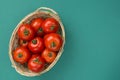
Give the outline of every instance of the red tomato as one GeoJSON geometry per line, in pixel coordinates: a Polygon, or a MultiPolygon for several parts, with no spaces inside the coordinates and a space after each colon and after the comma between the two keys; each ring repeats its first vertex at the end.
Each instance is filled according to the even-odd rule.
{"type": "Polygon", "coordinates": [[[41,36],[45,35],[44,34],[43,30],[41,26],[44,20],[41,18],[35,18],[37,19],[33,19],[31,23],[31,25],[33,28],[37,33],[37,35],[41,36]]]}
{"type": "Polygon", "coordinates": [[[26,47],[28,46],[28,41],[22,40],[20,38],[20,42],[19,42],[21,46],[26,47]]]}
{"type": "Polygon", "coordinates": [[[17,47],[13,53],[13,59],[17,62],[21,63],[22,64],[26,63],[29,59],[30,57],[30,53],[27,48],[23,47],[18,47],[18,49],[17,47]]]}
{"type": "Polygon", "coordinates": [[[52,51],[59,51],[59,50],[61,47],[63,42],[61,36],[59,34],[53,33],[52,33],[45,35],[44,40],[44,41],[46,48],[47,48],[52,51]]]}
{"type": "Polygon", "coordinates": [[[45,63],[44,59],[39,56],[41,55],[36,54],[34,55],[32,55],[32,56],[28,63],[28,67],[31,71],[35,72],[39,72],[43,70],[45,65],[45,63]]]}
{"type": "Polygon", "coordinates": [[[44,58],[46,62],[51,63],[55,60],[56,56],[56,53],[47,49],[45,49],[42,53],[42,58],[44,58]]]}
{"type": "Polygon", "coordinates": [[[18,35],[20,39],[27,40],[27,41],[32,39],[34,36],[34,31],[30,25],[28,24],[23,24],[19,27],[18,31],[18,35]]]}
{"type": "Polygon", "coordinates": [[[43,51],[44,49],[44,43],[42,38],[38,37],[35,38],[28,43],[28,46],[29,50],[30,50],[34,53],[39,53],[43,51]]]}
{"type": "Polygon", "coordinates": [[[58,21],[53,18],[48,18],[43,22],[42,26],[45,33],[56,33],[58,30],[60,25],[59,25],[58,21]]]}

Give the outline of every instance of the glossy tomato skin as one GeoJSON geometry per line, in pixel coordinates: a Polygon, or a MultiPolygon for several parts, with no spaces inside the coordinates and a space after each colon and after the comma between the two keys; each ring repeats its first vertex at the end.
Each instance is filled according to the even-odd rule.
{"type": "Polygon", "coordinates": [[[42,38],[38,37],[35,38],[28,43],[28,47],[31,52],[35,53],[39,53],[43,51],[44,49],[44,42],[42,38]]]}
{"type": "Polygon", "coordinates": [[[28,45],[28,41],[26,41],[21,39],[19,40],[20,46],[27,47],[28,45]]]}
{"type": "Polygon", "coordinates": [[[54,33],[50,33],[50,34],[45,35],[44,39],[44,43],[46,48],[52,51],[59,51],[59,50],[61,47],[63,42],[62,37],[58,34],[54,33]]]}
{"type": "Polygon", "coordinates": [[[20,63],[23,64],[27,62],[28,62],[28,61],[31,56],[31,55],[28,49],[24,47],[19,47],[15,49],[13,53],[13,58],[15,61],[20,63]]]}
{"type": "Polygon", "coordinates": [[[44,20],[41,18],[36,18],[32,20],[31,23],[31,28],[32,26],[35,31],[35,33],[36,31],[38,36],[43,36],[44,34],[44,32],[42,28],[42,24],[44,20]]]}
{"type": "Polygon", "coordinates": [[[33,55],[32,56],[28,63],[28,68],[32,71],[37,73],[43,70],[45,65],[45,62],[43,58],[41,58],[41,56],[37,54],[33,55]]]}
{"type": "Polygon", "coordinates": [[[28,41],[32,39],[33,38],[35,34],[33,29],[32,28],[29,24],[23,24],[19,27],[18,31],[18,35],[20,39],[28,41]]]}
{"type": "Polygon", "coordinates": [[[43,22],[42,27],[44,32],[47,33],[56,33],[58,30],[60,26],[58,22],[58,21],[53,18],[48,18],[43,22]]]}
{"type": "Polygon", "coordinates": [[[45,49],[42,53],[42,58],[44,58],[47,63],[51,63],[55,60],[56,56],[56,52],[51,51],[47,49],[45,49]]]}

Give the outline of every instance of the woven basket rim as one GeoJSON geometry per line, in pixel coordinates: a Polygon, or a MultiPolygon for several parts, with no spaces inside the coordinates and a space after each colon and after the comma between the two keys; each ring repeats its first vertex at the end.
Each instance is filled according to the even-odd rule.
{"type": "Polygon", "coordinates": [[[65,43],[65,30],[61,20],[57,12],[56,13],[53,9],[45,7],[41,7],[39,8],[35,11],[29,14],[22,19],[15,28],[16,29],[14,29],[9,42],[9,56],[12,64],[12,68],[13,66],[17,72],[22,75],[30,77],[37,76],[38,76],[50,70],[56,63],[59,59],[63,52],[63,50],[65,43]],[[62,31],[63,44],[60,50],[59,51],[59,56],[58,54],[54,62],[46,69],[39,73],[35,73],[31,72],[33,73],[29,73],[27,72],[28,73],[21,71],[23,70],[19,70],[18,67],[17,67],[15,62],[12,57],[12,46],[14,42],[14,38],[16,37],[16,34],[20,25],[26,20],[30,18],[31,16],[35,14],[40,13],[41,12],[45,12],[43,13],[48,14],[55,18],[59,23],[61,27],[62,31]]]}

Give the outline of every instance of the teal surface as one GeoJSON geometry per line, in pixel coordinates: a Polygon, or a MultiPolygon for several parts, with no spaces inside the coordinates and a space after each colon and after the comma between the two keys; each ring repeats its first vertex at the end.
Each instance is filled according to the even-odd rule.
{"type": "Polygon", "coordinates": [[[120,80],[120,0],[0,0],[0,80],[120,80]],[[9,40],[13,30],[22,18],[35,10],[42,6],[44,6],[52,8],[58,12],[65,26],[66,34],[66,44],[64,50],[64,52],[57,64],[50,71],[43,75],[38,77],[31,77],[31,78],[19,75],[11,66],[11,63],[8,54],[8,50],[9,40]]]}

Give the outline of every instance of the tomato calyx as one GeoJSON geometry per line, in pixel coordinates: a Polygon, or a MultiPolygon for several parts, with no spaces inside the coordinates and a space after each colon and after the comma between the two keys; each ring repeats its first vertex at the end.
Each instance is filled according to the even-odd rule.
{"type": "Polygon", "coordinates": [[[51,45],[52,48],[56,46],[56,43],[54,42],[52,42],[51,45]]]}
{"type": "Polygon", "coordinates": [[[37,40],[33,39],[35,40],[32,40],[33,45],[34,44],[37,44],[37,40]]]}
{"type": "Polygon", "coordinates": [[[50,28],[51,31],[55,29],[55,26],[53,24],[50,28]]]}
{"type": "Polygon", "coordinates": [[[51,52],[47,55],[50,57],[52,57],[52,53],[51,52]]]}
{"type": "Polygon", "coordinates": [[[26,28],[24,31],[24,35],[26,36],[29,35],[29,32],[26,28]]]}
{"type": "Polygon", "coordinates": [[[39,64],[42,64],[41,60],[40,62],[38,58],[37,58],[34,60],[32,61],[39,64]]]}
{"type": "Polygon", "coordinates": [[[24,39],[23,42],[23,44],[26,44],[27,43],[24,39]]]}
{"type": "Polygon", "coordinates": [[[20,52],[18,55],[18,58],[22,58],[23,56],[22,52],[21,54],[20,52]]]}
{"type": "Polygon", "coordinates": [[[41,29],[40,27],[38,30],[38,33],[42,33],[43,31],[42,27],[41,29]]]}

